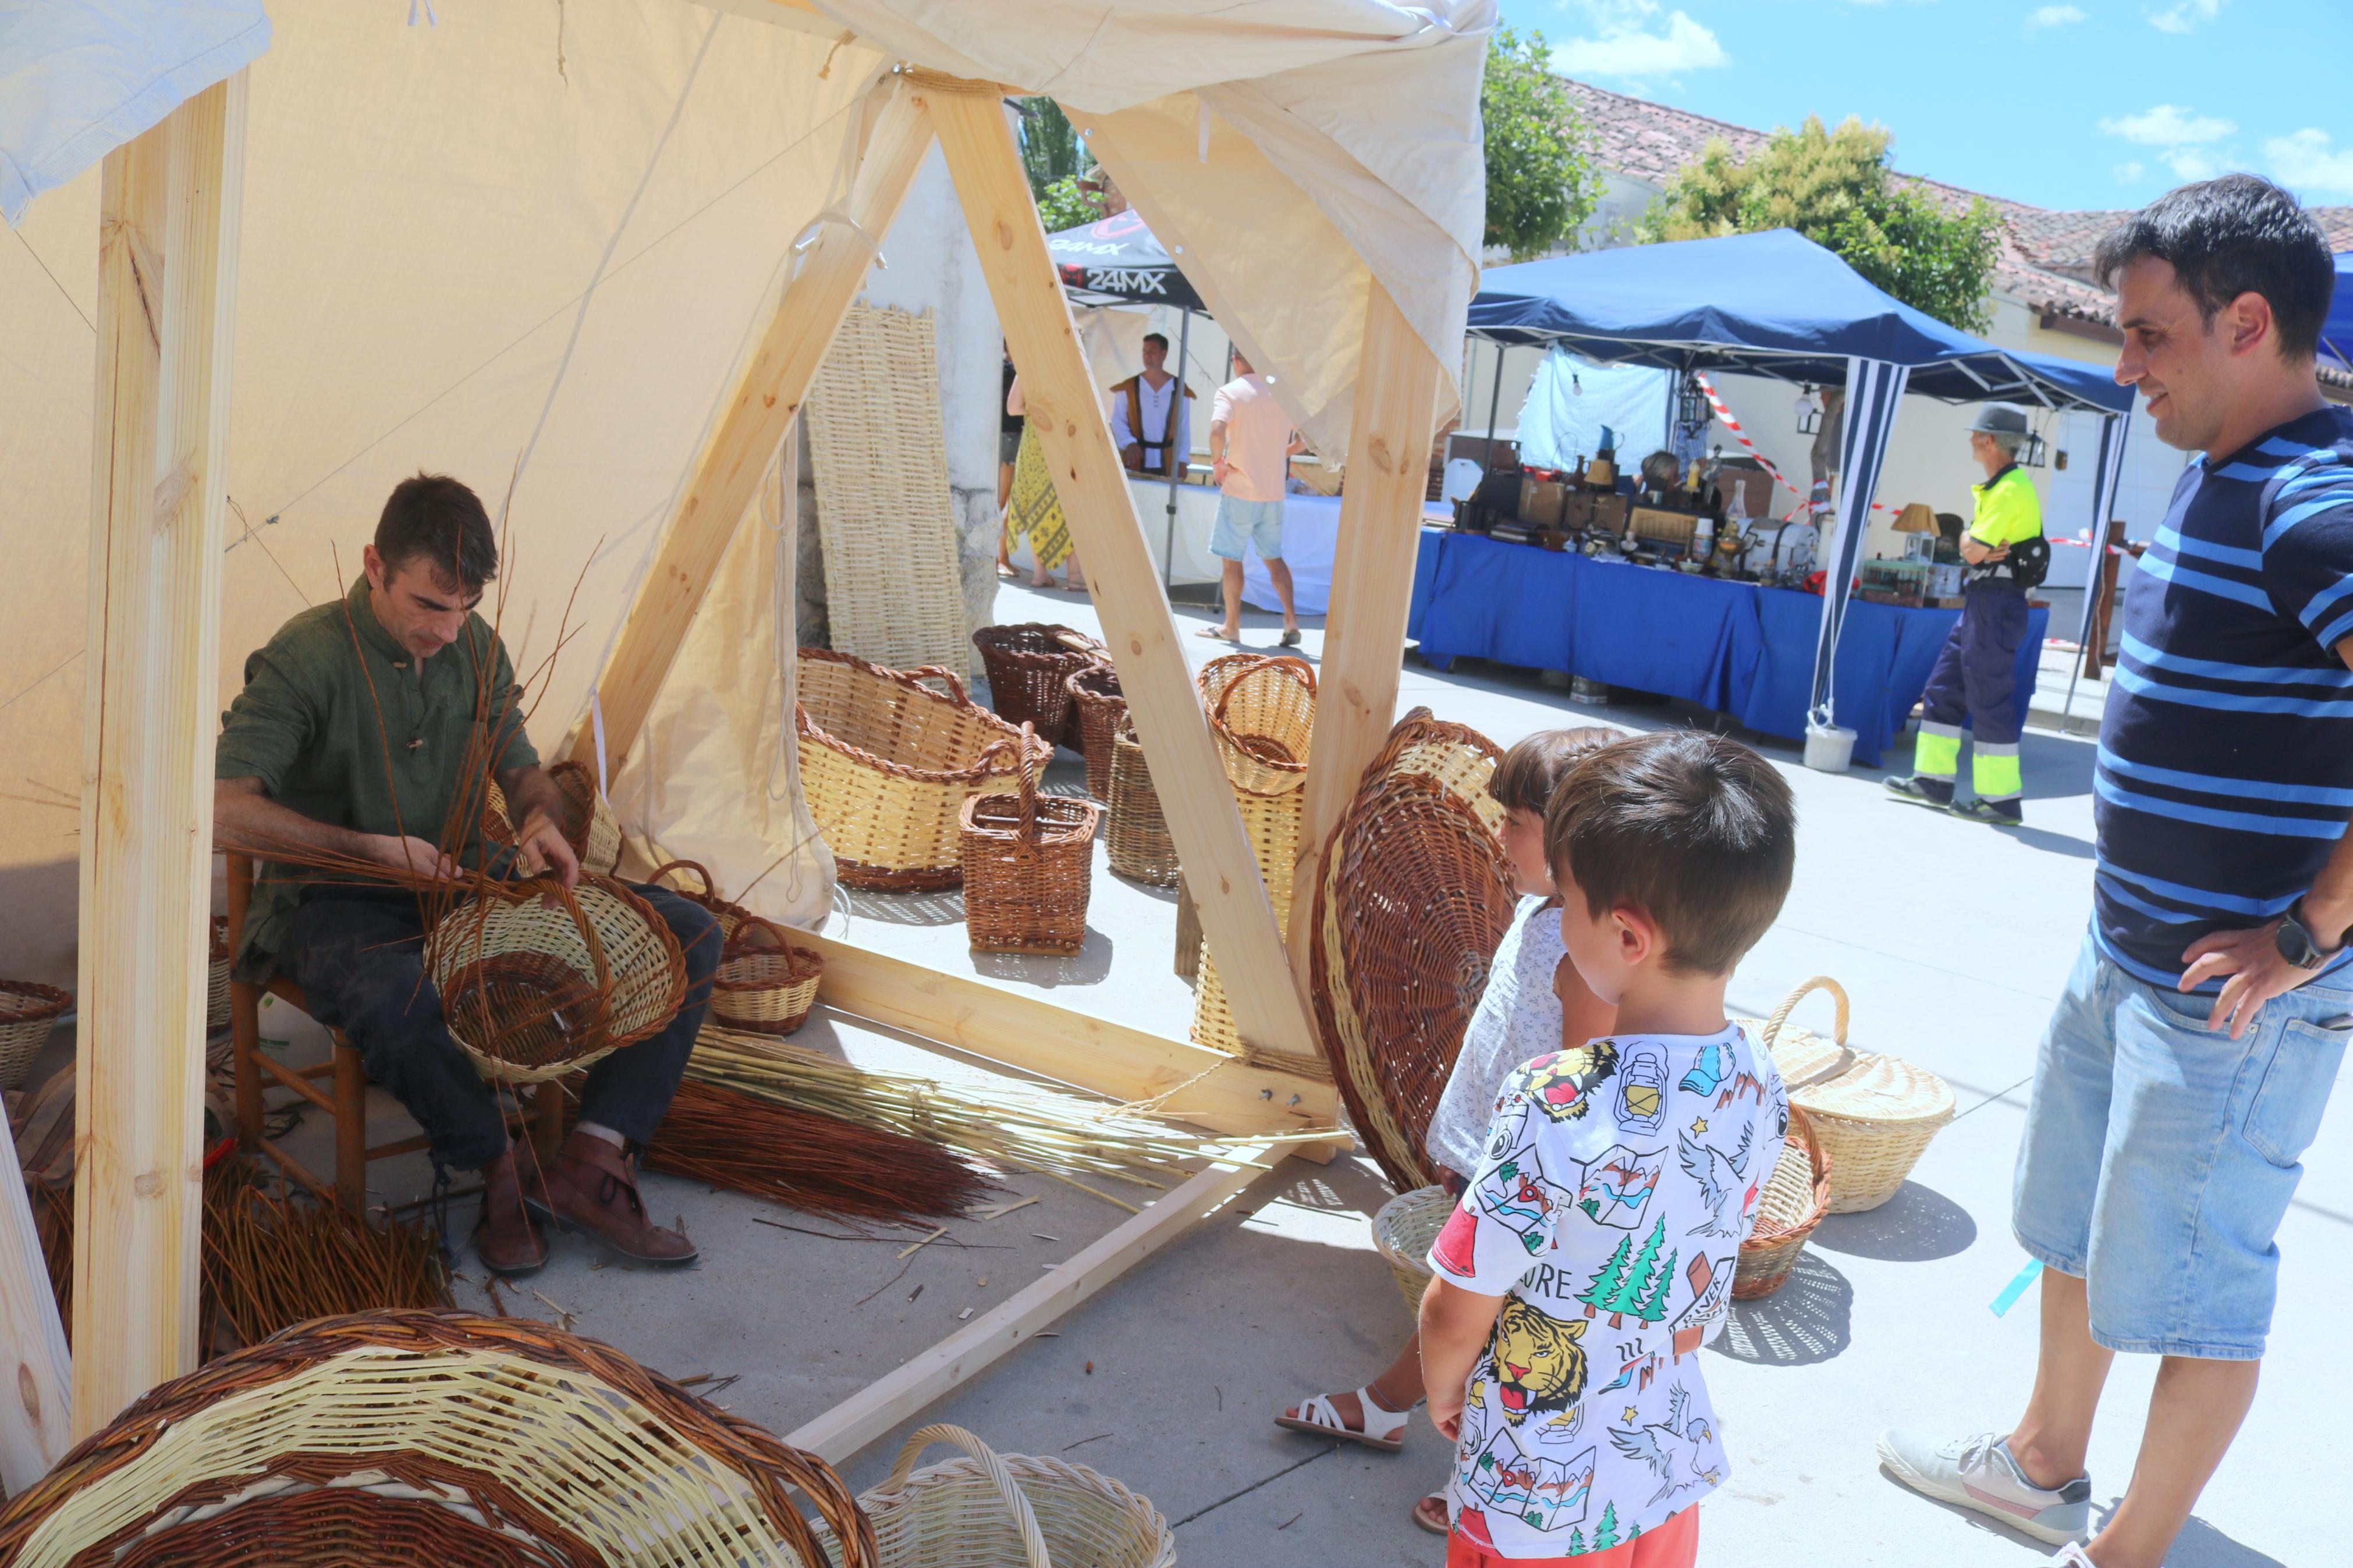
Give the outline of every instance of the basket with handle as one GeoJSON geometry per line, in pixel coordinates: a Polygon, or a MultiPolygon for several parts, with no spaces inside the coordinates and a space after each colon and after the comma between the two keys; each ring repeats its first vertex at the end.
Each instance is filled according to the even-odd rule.
{"type": "Polygon", "coordinates": [[[1890,1055],[1852,1050],[1846,1044],[1850,1010],[1848,995],[1836,980],[1818,975],[1795,987],[1761,1027],[1760,1041],[1773,1056],[1791,1104],[1803,1110],[1835,1172],[1828,1213],[1850,1213],[1873,1209],[1894,1196],[1935,1136],[1956,1114],[1956,1097],[1941,1077],[1890,1055]],[[1796,1004],[1817,989],[1828,992],[1835,1003],[1833,1037],[1829,1042],[1788,1024],[1796,1004]]]}
{"type": "Polygon", "coordinates": [[[1077,736],[1070,731],[1071,700],[1066,679],[1103,660],[1106,652],[1101,642],[1065,626],[1038,623],[979,626],[971,637],[980,655],[997,715],[1009,725],[1032,724],[1039,735],[1053,744],[1075,744],[1077,736]]]}
{"type": "Polygon", "coordinates": [[[814,1005],[825,965],[820,952],[791,943],[783,928],[720,896],[709,870],[697,861],[678,858],[655,868],[651,879],[657,882],[674,872],[691,872],[702,884],[700,894],[673,879],[670,885],[681,896],[703,907],[720,922],[722,944],[720,963],[714,975],[710,1008],[712,1020],[732,1028],[771,1035],[788,1035],[801,1026],[814,1005]]]}
{"type": "MultiPolygon", "coordinates": [[[[1050,1458],[998,1454],[968,1430],[938,1423],[920,1428],[908,1438],[884,1484],[860,1496],[859,1503],[872,1527],[880,1563],[888,1568],[1171,1568],[1177,1558],[1172,1531],[1148,1500],[1089,1468],[1050,1458]],[[934,1442],[962,1448],[964,1457],[914,1469],[916,1457],[934,1442]]],[[[852,1568],[838,1555],[834,1568],[852,1568]]]]}
{"type": "Polygon", "coordinates": [[[0,1560],[19,1568],[206,1563],[206,1568],[703,1568],[713,1563],[871,1568],[880,1562],[872,1531],[843,1483],[821,1459],[701,1400],[608,1347],[524,1319],[398,1309],[308,1321],[152,1389],[0,1510],[0,1560]],[[818,1517],[804,1518],[796,1491],[818,1517]]]}
{"type": "Polygon", "coordinates": [[[214,916],[211,921],[208,950],[206,1032],[211,1035],[227,1028],[230,1023],[229,988],[232,956],[229,944],[229,923],[226,916],[214,916]]]}
{"type": "Polygon", "coordinates": [[[617,870],[622,847],[620,824],[586,766],[579,762],[565,761],[553,764],[545,771],[562,796],[564,815],[560,828],[577,857],[582,872],[608,877],[617,870]]]}
{"type": "Polygon", "coordinates": [[[1088,791],[1095,799],[1107,804],[1111,798],[1111,773],[1114,752],[1114,735],[1128,709],[1117,672],[1109,663],[1099,663],[1071,674],[1064,681],[1071,700],[1071,739],[1085,758],[1088,791]]]}
{"type": "Polygon", "coordinates": [[[1153,886],[1172,887],[1177,884],[1179,860],[1148,770],[1145,751],[1135,732],[1131,716],[1123,713],[1112,739],[1106,837],[1106,858],[1113,872],[1153,886]]]}
{"type": "Polygon", "coordinates": [[[1093,840],[1102,808],[1092,802],[1040,794],[1036,784],[1039,761],[1031,726],[1024,722],[1018,741],[1008,749],[1020,763],[1015,794],[968,797],[962,808],[960,846],[968,938],[971,950],[1064,955],[1078,952],[1084,942],[1090,898],[1093,840]]]}
{"type": "Polygon", "coordinates": [[[1432,1274],[1426,1258],[1457,1202],[1440,1185],[1412,1188],[1392,1198],[1372,1215],[1371,1225],[1376,1249],[1390,1269],[1410,1312],[1416,1312],[1432,1274]]]}
{"type": "Polygon", "coordinates": [[[1827,1213],[1832,1176],[1831,1161],[1823,1151],[1805,1112],[1792,1105],[1788,1129],[1778,1161],[1759,1194],[1753,1228],[1739,1248],[1731,1295],[1738,1300],[1767,1296],[1781,1287],[1794,1269],[1807,1240],[1827,1213]]]}
{"type": "Polygon", "coordinates": [[[74,1004],[70,994],[52,986],[26,981],[0,980],[0,1089],[22,1089],[36,1056],[46,1043],[58,1017],[74,1004]]]}
{"type": "Polygon", "coordinates": [[[1013,790],[1016,767],[1000,742],[1018,740],[1019,731],[970,700],[958,676],[936,666],[899,672],[828,649],[798,648],[797,748],[803,790],[814,818],[837,858],[840,881],[854,888],[902,892],[955,888],[961,882],[960,816],[964,801],[973,795],[1013,790]]]}

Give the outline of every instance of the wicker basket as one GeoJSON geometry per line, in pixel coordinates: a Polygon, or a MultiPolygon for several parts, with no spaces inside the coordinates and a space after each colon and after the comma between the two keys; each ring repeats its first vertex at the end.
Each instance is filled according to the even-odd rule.
{"type": "Polygon", "coordinates": [[[701,893],[672,882],[674,891],[709,910],[719,922],[723,944],[710,1005],[712,1020],[733,1029],[781,1036],[796,1032],[814,1005],[825,963],[820,952],[791,944],[783,928],[719,896],[710,872],[697,861],[680,859],[657,867],[650,879],[658,882],[674,871],[691,871],[702,882],[701,893]]]}
{"type": "Polygon", "coordinates": [[[563,798],[564,815],[561,829],[577,857],[583,873],[609,877],[617,870],[623,843],[619,822],[597,787],[592,773],[583,763],[566,761],[551,765],[546,771],[563,798]]]}
{"type": "Polygon", "coordinates": [[[1070,675],[1064,682],[1071,703],[1071,738],[1085,758],[1088,793],[1099,801],[1109,804],[1115,734],[1126,714],[1127,706],[1116,671],[1109,663],[1100,663],[1070,675]]]}
{"type": "Polygon", "coordinates": [[[1432,1273],[1426,1258],[1456,1204],[1442,1186],[1431,1185],[1410,1189],[1392,1198],[1373,1215],[1371,1223],[1375,1247],[1390,1269],[1410,1312],[1416,1312],[1432,1273]]]}
{"type": "Polygon", "coordinates": [[[1085,940],[1094,837],[1102,808],[1091,802],[1039,794],[1036,786],[1037,759],[1031,726],[1024,723],[1015,754],[1029,759],[1019,772],[1016,794],[970,797],[962,807],[960,843],[967,931],[971,950],[1064,955],[1079,952],[1085,940]]]}
{"type": "Polygon", "coordinates": [[[0,980],[0,1089],[22,1089],[35,1057],[47,1042],[58,1016],[73,1005],[73,997],[65,991],[32,982],[0,980]]]}
{"type": "Polygon", "coordinates": [[[212,917],[208,952],[206,1034],[216,1034],[227,1028],[230,1023],[229,987],[232,956],[229,945],[229,924],[227,916],[212,917]]]}
{"type": "Polygon", "coordinates": [[[1432,778],[1444,790],[1471,807],[1499,840],[1505,811],[1485,788],[1503,754],[1502,749],[1471,727],[1435,719],[1427,707],[1416,707],[1397,723],[1385,745],[1366,770],[1362,783],[1368,784],[1376,777],[1398,773],[1419,773],[1432,778]]]}
{"type": "Polygon", "coordinates": [[[880,1561],[871,1529],[839,1479],[821,1460],[706,1404],[607,1347],[521,1318],[390,1310],[308,1321],[151,1390],[0,1511],[0,1560],[16,1568],[66,1568],[100,1563],[139,1568],[196,1563],[219,1568],[586,1568],[622,1563],[650,1568],[834,1563],[839,1568],[871,1568],[880,1561]],[[819,1517],[805,1520],[789,1488],[797,1489],[819,1517]]]}
{"type": "Polygon", "coordinates": [[[1067,626],[1039,623],[982,626],[971,634],[988,681],[995,712],[1009,725],[1031,724],[1039,737],[1057,744],[1075,744],[1079,737],[1070,730],[1071,700],[1066,679],[1105,659],[1104,645],[1067,626]]]}
{"type": "Polygon", "coordinates": [[[485,1077],[510,1082],[537,1082],[565,1075],[658,1031],[675,1016],[684,994],[685,966],[675,935],[643,900],[610,878],[584,877],[573,890],[547,878],[492,888],[464,901],[435,923],[425,940],[425,969],[438,990],[448,1031],[485,1077]]]}
{"type": "Polygon", "coordinates": [[[815,820],[837,858],[839,879],[849,887],[892,891],[943,889],[960,884],[959,816],[965,800],[976,794],[1012,790],[1015,768],[999,743],[1018,738],[1018,731],[969,700],[957,676],[936,667],[902,673],[826,649],[798,649],[797,746],[803,791],[815,820]],[[947,696],[924,685],[926,679],[944,683],[947,696]]]}
{"type": "Polygon", "coordinates": [[[1761,1028],[1760,1040],[1774,1058],[1792,1104],[1803,1109],[1835,1173],[1829,1206],[1831,1214],[1860,1212],[1877,1207],[1894,1196],[1935,1136],[1955,1116],[1956,1096],[1940,1077],[1890,1055],[1855,1052],[1846,1047],[1850,1004],[1841,985],[1827,976],[1816,976],[1793,990],[1761,1028]],[[1830,1042],[1788,1025],[1789,1015],[1802,997],[1818,989],[1829,992],[1835,1002],[1834,1037],[1830,1042]]]}
{"type": "Polygon", "coordinates": [[[1131,717],[1123,714],[1113,737],[1106,850],[1109,866],[1114,873],[1156,887],[1175,887],[1179,879],[1179,861],[1147,765],[1145,750],[1136,736],[1131,717]]]}
{"type": "Polygon", "coordinates": [[[1831,1183],[1831,1165],[1803,1110],[1790,1107],[1789,1126],[1779,1159],[1759,1196],[1753,1229],[1739,1249],[1731,1294],[1737,1300],[1767,1296],[1780,1288],[1794,1269],[1807,1240],[1827,1212],[1831,1183]]]}
{"type": "MultiPolygon", "coordinates": [[[[881,1564],[890,1568],[1170,1568],[1177,1562],[1173,1532],[1148,1500],[1090,1468],[1054,1458],[997,1454],[967,1430],[944,1424],[923,1426],[909,1437],[885,1483],[858,1499],[876,1537],[881,1564]],[[915,1470],[913,1464],[923,1449],[938,1441],[953,1444],[967,1456],[915,1470]]],[[[850,1568],[837,1555],[837,1568],[850,1568]]]]}

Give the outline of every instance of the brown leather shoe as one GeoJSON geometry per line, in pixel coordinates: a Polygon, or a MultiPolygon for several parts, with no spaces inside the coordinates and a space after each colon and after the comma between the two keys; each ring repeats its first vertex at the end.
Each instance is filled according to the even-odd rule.
{"type": "Polygon", "coordinates": [[[634,1161],[605,1139],[576,1130],[570,1134],[546,1173],[543,1185],[526,1194],[525,1201],[543,1220],[566,1230],[580,1230],[597,1237],[628,1260],[661,1265],[681,1265],[694,1261],[699,1251],[683,1234],[650,1223],[637,1186],[634,1161]]]}
{"type": "Polygon", "coordinates": [[[484,1268],[496,1274],[512,1277],[534,1273],[544,1264],[550,1248],[533,1223],[524,1202],[514,1151],[511,1148],[481,1171],[484,1184],[482,1212],[472,1243],[484,1268]]]}

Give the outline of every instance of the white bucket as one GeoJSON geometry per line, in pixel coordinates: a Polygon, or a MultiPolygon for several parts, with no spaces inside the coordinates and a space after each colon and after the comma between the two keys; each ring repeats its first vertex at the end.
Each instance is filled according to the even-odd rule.
{"type": "Polygon", "coordinates": [[[1810,769],[1830,773],[1843,773],[1850,768],[1857,731],[1851,728],[1812,721],[1807,727],[1803,761],[1810,769]]]}

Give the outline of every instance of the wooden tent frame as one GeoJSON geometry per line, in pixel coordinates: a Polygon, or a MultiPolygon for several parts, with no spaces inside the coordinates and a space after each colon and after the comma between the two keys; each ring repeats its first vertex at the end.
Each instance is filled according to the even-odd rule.
{"type": "MultiPolygon", "coordinates": [[[[823,938],[828,1004],[1122,1100],[1165,1097],[1172,1114],[1237,1138],[1234,1151],[1009,1300],[794,1434],[791,1440],[838,1463],[955,1386],[1229,1198],[1338,1115],[1335,1087],[1257,1058],[1318,1054],[1303,961],[1312,898],[1295,898],[1292,931],[1279,929],[1198,699],[1081,348],[1001,101],[1022,89],[901,67],[876,87],[850,194],[804,256],[696,465],[598,681],[610,766],[634,745],[768,460],[789,430],[872,257],[934,139],[942,147],[1092,592],[1247,1052],[1240,1059],[1094,1018],[1019,993],[823,938]]],[[[107,157],[104,166],[80,921],[78,1228],[74,1309],[75,1342],[113,1351],[72,1359],[70,1433],[87,1436],[145,1390],[195,1365],[202,1067],[212,837],[210,738],[217,676],[225,449],[247,83],[241,70],[107,157]]],[[[1369,286],[1298,877],[1302,879],[1392,721],[1432,418],[1444,373],[1377,279],[1369,286]]],[[[67,1384],[53,1319],[13,1312],[9,1343],[36,1446],[53,1464],[68,1427],[53,1395],[67,1384]]],[[[0,1233],[0,1303],[35,1297],[19,1250],[0,1233]]]]}

